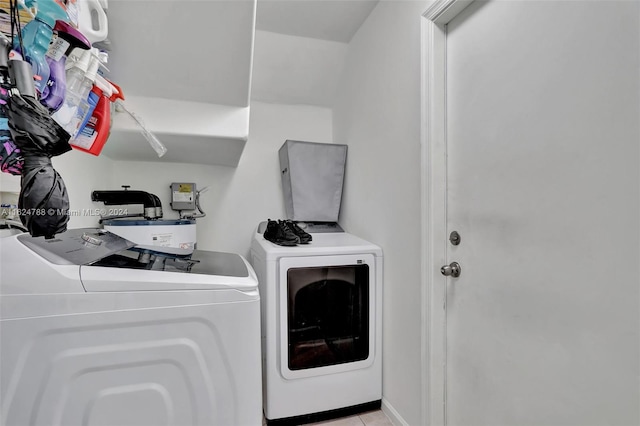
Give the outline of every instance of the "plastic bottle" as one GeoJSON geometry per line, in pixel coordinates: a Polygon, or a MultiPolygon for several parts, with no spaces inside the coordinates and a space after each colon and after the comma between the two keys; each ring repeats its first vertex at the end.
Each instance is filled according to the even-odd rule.
{"type": "Polygon", "coordinates": [[[70,144],[73,148],[95,155],[99,155],[108,137],[110,125],[110,101],[104,96],[100,96],[97,104],[92,115],[87,122],[86,126],[78,134],[76,138],[71,140],[70,144]]]}
{"type": "MultiPolygon", "coordinates": [[[[98,57],[101,66],[98,69],[98,73],[95,77],[95,82],[93,88],[89,93],[87,101],[89,105],[88,110],[78,129],[78,135],[82,131],[91,117],[99,100],[100,96],[105,96],[109,98],[119,93],[119,88],[105,78],[103,76],[100,72],[103,67],[104,63],[103,59],[107,58],[100,54],[104,52],[99,52],[98,57]]],[[[120,96],[115,96],[111,102],[115,101],[120,96]]]]}
{"type": "Polygon", "coordinates": [[[88,108],[84,118],[81,122],[78,128],[78,135],[80,135],[83,129],[87,124],[93,113],[99,101],[101,94],[95,90],[96,86],[90,91],[87,98],[88,108]]]}
{"type": "Polygon", "coordinates": [[[81,32],[93,43],[104,41],[107,37],[108,33],[108,20],[105,10],[108,2],[101,3],[99,0],[80,0],[77,2],[78,16],[78,26],[81,32]]]}
{"type": "MultiPolygon", "coordinates": [[[[20,52],[24,58],[31,64],[34,74],[37,93],[42,93],[49,79],[50,69],[45,56],[49,46],[53,33],[53,28],[57,20],[67,21],[68,19],[64,6],[60,3],[54,0],[26,0],[27,7],[31,7],[37,4],[37,11],[35,19],[26,24],[21,32],[23,42],[24,52],[20,52]]],[[[15,37],[13,48],[18,51],[20,50],[19,38],[15,37]]]]}
{"type": "Polygon", "coordinates": [[[50,46],[46,54],[46,60],[50,68],[50,72],[49,79],[42,92],[41,103],[47,107],[52,112],[58,111],[63,102],[66,91],[66,75],[65,68],[67,57],[74,48],[86,49],[90,49],[91,45],[84,35],[70,25],[63,21],[56,21],[54,29],[58,34],[56,40],[50,46]]]}
{"type": "MultiPolygon", "coordinates": [[[[124,99],[124,97],[119,86],[111,82],[100,75],[97,74],[94,85],[88,96],[88,102],[90,105],[88,113],[84,120],[79,127],[78,138],[82,135],[82,131],[89,122],[99,102],[101,97],[104,97],[111,102],[114,102],[118,99],[124,99]]],[[[110,109],[108,114],[110,126],[110,109]]],[[[79,146],[83,146],[80,142],[79,146]]]]}
{"type": "Polygon", "coordinates": [[[51,116],[56,121],[71,135],[71,139],[75,138],[79,131],[79,127],[88,111],[89,105],[87,101],[89,92],[92,88],[94,83],[99,62],[92,49],[84,52],[78,61],[75,62],[66,73],[66,81],[67,85],[64,102],[58,111],[51,116]]]}
{"type": "Polygon", "coordinates": [[[111,121],[111,108],[110,103],[118,99],[124,99],[121,89],[116,85],[108,81],[103,79],[106,85],[102,82],[100,76],[96,82],[96,86],[92,89],[92,93],[99,95],[99,100],[92,115],[85,126],[80,132],[77,137],[69,142],[72,147],[78,150],[86,152],[96,156],[100,154],[109,136],[111,121]],[[111,95],[107,94],[111,91],[111,95]]]}

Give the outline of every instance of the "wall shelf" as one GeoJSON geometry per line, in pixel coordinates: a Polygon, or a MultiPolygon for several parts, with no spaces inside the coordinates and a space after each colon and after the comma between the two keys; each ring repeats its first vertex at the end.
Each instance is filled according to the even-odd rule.
{"type": "Polygon", "coordinates": [[[256,0],[179,2],[139,0],[132,2],[117,1],[109,4],[109,45],[108,78],[122,88],[128,108],[142,118],[149,129],[166,145],[168,152],[160,159],[144,138],[134,120],[125,113],[113,113],[110,136],[103,150],[103,155],[118,161],[155,161],[237,166],[248,136],[250,91],[255,28],[256,0]]]}
{"type": "Polygon", "coordinates": [[[151,161],[208,164],[208,165],[237,166],[247,140],[249,128],[249,107],[234,107],[204,103],[145,97],[130,96],[125,101],[127,108],[141,118],[145,124],[167,148],[167,153],[160,159],[141,133],[141,129],[126,112],[112,112],[111,134],[103,150],[104,155],[114,160],[125,161],[151,161]]]}

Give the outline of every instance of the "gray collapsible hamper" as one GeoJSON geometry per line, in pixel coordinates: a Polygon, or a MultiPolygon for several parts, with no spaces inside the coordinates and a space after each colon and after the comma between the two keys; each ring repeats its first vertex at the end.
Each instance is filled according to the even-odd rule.
{"type": "Polygon", "coordinates": [[[286,214],[288,219],[297,221],[320,222],[337,222],[340,208],[345,168],[347,149],[347,145],[308,142],[287,140],[279,150],[279,156],[286,214]]]}

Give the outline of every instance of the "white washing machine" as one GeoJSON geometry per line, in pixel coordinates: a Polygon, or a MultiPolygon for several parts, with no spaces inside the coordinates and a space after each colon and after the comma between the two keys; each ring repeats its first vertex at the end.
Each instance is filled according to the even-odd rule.
{"type": "Polygon", "coordinates": [[[121,237],[100,229],[68,230],[48,240],[23,234],[0,239],[0,383],[1,425],[128,425],[261,425],[260,306],[257,278],[250,265],[240,255],[196,250],[189,256],[176,256],[140,249],[121,237]]]}
{"type": "Polygon", "coordinates": [[[262,302],[263,406],[267,422],[271,424],[299,424],[358,412],[379,407],[382,393],[381,342],[383,255],[379,247],[351,234],[324,227],[306,229],[313,237],[312,243],[290,247],[278,246],[264,239],[263,234],[266,223],[262,222],[253,236],[251,248],[251,262],[258,277],[262,302]]]}

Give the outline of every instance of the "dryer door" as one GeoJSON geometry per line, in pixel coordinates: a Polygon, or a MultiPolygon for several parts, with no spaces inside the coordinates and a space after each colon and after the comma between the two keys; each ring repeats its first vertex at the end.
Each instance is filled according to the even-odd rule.
{"type": "Polygon", "coordinates": [[[375,257],[371,254],[354,255],[295,257],[281,258],[279,266],[279,290],[280,310],[279,315],[281,372],[286,379],[293,379],[347,371],[369,367],[373,364],[375,343],[375,306],[376,294],[375,257]]]}

